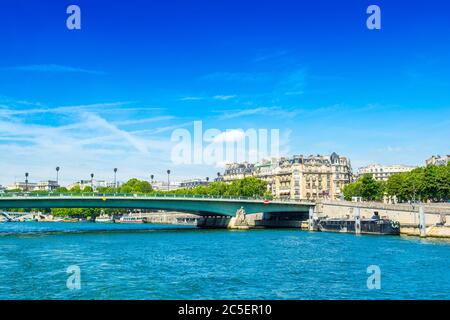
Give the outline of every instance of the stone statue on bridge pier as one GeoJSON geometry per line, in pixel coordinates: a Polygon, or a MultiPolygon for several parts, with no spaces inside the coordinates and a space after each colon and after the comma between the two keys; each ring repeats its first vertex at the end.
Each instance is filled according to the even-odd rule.
{"type": "Polygon", "coordinates": [[[245,211],[243,207],[241,207],[241,208],[237,210],[236,215],[236,220],[235,225],[238,226],[246,226],[248,225],[246,220],[245,211]]]}

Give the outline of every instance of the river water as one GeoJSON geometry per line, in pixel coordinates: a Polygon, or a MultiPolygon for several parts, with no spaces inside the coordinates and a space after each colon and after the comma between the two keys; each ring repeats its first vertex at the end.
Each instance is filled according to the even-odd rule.
{"type": "Polygon", "coordinates": [[[175,226],[80,223],[48,223],[26,222],[22,223],[0,223],[0,299],[450,299],[450,241],[414,238],[410,237],[373,236],[299,231],[294,229],[236,231],[224,230],[205,230],[175,226]],[[382,273],[372,283],[373,275],[366,270],[371,265],[382,273]],[[371,275],[370,284],[377,283],[381,289],[369,289],[367,283],[371,275]],[[79,268],[79,273],[66,273],[69,267],[79,268]],[[79,289],[74,288],[70,283],[79,283],[79,289]]]}

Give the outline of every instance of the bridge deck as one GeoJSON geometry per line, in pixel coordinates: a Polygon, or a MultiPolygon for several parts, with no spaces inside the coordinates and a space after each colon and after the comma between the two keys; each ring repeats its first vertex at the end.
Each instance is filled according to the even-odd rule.
{"type": "Polygon", "coordinates": [[[231,197],[172,195],[134,194],[98,194],[94,193],[84,194],[46,194],[19,193],[15,194],[6,194],[0,195],[0,208],[112,208],[145,209],[172,210],[178,211],[191,212],[202,215],[214,214],[234,216],[237,210],[242,207],[247,214],[262,212],[304,212],[308,211],[310,207],[314,206],[314,202],[304,201],[280,200],[265,201],[263,198],[231,197]]]}

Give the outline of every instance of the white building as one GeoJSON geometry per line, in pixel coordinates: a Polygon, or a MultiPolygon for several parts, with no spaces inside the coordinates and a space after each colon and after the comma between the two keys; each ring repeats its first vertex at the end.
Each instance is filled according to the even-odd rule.
{"type": "Polygon", "coordinates": [[[185,180],[180,183],[180,188],[193,188],[201,185],[206,186],[209,184],[209,181],[201,179],[188,179],[190,180],[185,180]]]}
{"type": "Polygon", "coordinates": [[[170,181],[169,187],[167,181],[153,181],[151,184],[153,189],[157,191],[169,191],[176,190],[180,188],[181,188],[181,184],[178,182],[174,182],[170,181]]]}
{"type": "Polygon", "coordinates": [[[371,174],[374,179],[380,181],[387,181],[390,176],[397,173],[408,172],[418,167],[415,166],[403,165],[400,164],[398,165],[386,165],[372,164],[367,166],[359,168],[357,174],[357,178],[358,178],[365,174],[371,174]]]}
{"type": "Polygon", "coordinates": [[[29,191],[33,191],[37,187],[37,183],[33,183],[29,182],[28,183],[24,182],[15,182],[12,184],[7,186],[6,190],[14,190],[29,191]]]}
{"type": "MultiPolygon", "coordinates": [[[[81,180],[72,184],[67,186],[67,189],[70,190],[78,186],[82,190],[87,187],[91,187],[95,190],[99,188],[114,188],[114,182],[108,182],[104,180],[98,180],[92,179],[94,180],[81,180]]],[[[117,183],[116,187],[120,187],[120,183],[117,183]]]]}
{"type": "Polygon", "coordinates": [[[434,155],[425,161],[425,162],[427,166],[430,165],[447,165],[447,164],[450,160],[450,155],[442,156],[438,155],[434,156],[434,155]]]}
{"type": "Polygon", "coordinates": [[[37,183],[34,189],[35,190],[46,191],[51,192],[49,191],[53,191],[59,187],[59,185],[56,181],[50,180],[46,180],[48,181],[41,181],[37,183]]]}
{"type": "Polygon", "coordinates": [[[32,191],[46,191],[50,192],[53,191],[59,187],[58,183],[56,181],[50,180],[46,180],[48,181],[41,181],[37,183],[27,182],[29,183],[23,182],[16,182],[6,187],[7,190],[11,190],[32,191]]]}

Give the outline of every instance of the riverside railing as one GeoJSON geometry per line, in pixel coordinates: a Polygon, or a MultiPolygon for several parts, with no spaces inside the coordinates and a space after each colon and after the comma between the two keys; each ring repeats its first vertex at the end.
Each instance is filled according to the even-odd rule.
{"type": "Polygon", "coordinates": [[[0,198],[55,198],[76,197],[96,198],[100,197],[111,198],[175,198],[184,199],[182,198],[194,199],[236,200],[259,200],[264,201],[287,202],[315,202],[310,200],[277,199],[271,199],[267,197],[256,196],[252,197],[242,196],[195,195],[183,194],[147,193],[99,193],[95,192],[83,193],[56,193],[48,192],[50,193],[32,192],[8,192],[4,193],[0,193],[0,198]]]}

